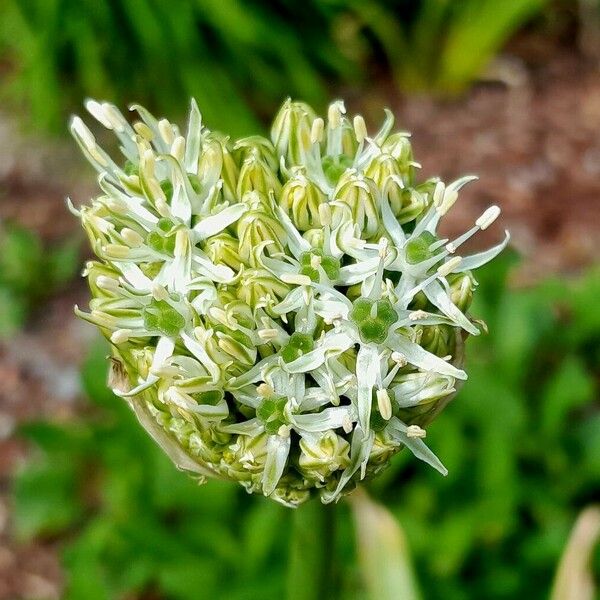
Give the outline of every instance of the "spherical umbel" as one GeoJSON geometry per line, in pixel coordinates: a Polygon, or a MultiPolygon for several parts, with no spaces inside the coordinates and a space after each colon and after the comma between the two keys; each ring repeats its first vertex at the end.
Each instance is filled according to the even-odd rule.
{"type": "Polygon", "coordinates": [[[85,270],[92,294],[89,312],[75,311],[102,331],[112,347],[110,387],[129,402],[140,422],[178,467],[200,478],[215,477],[237,481],[249,492],[259,492],[292,507],[317,494],[323,502],[333,502],[363,479],[378,474],[402,446],[444,474],[445,468],[423,441],[426,426],[446,405],[465,376],[463,361],[465,339],[481,332],[467,314],[477,284],[471,271],[493,259],[506,246],[509,236],[490,250],[462,258],[459,246],[497,219],[498,207],[490,207],[467,232],[452,241],[437,234],[439,222],[458,199],[460,188],[474,178],[468,176],[446,185],[436,178],[418,182],[408,133],[392,132],[393,118],[389,110],[380,131],[370,136],[360,114],[349,120],[342,101],[332,103],[324,120],[305,103],[286,101],[273,121],[270,140],[256,135],[235,141],[206,128],[193,101],[185,134],[165,119],[158,120],[140,106],[133,106],[140,120],[131,125],[113,105],[88,100],[87,110],[118,137],[123,158],[118,162],[105,152],[79,117],[72,118],[71,132],[97,172],[102,193],[87,206],[70,210],[80,218],[97,258],[85,270]]]}

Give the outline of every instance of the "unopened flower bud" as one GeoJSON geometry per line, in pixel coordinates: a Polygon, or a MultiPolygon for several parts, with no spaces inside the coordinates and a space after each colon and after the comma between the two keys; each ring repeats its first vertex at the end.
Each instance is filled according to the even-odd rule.
{"type": "Polygon", "coordinates": [[[322,203],[326,202],[326,197],[316,184],[310,181],[302,175],[298,175],[285,184],[280,195],[279,205],[286,211],[299,231],[303,232],[313,228],[317,228],[321,227],[319,208],[322,203]]]}
{"type": "Polygon", "coordinates": [[[284,157],[289,167],[300,163],[312,144],[311,137],[311,132],[316,115],[313,110],[308,104],[301,102],[292,102],[289,98],[283,105],[274,119],[271,131],[271,139],[277,151],[278,155],[284,157]]]}
{"type": "Polygon", "coordinates": [[[334,193],[334,200],[346,204],[350,209],[353,221],[358,227],[363,238],[367,239],[373,236],[379,230],[380,220],[377,196],[378,192],[375,188],[372,181],[354,173],[349,172],[341,178],[334,193]]]}

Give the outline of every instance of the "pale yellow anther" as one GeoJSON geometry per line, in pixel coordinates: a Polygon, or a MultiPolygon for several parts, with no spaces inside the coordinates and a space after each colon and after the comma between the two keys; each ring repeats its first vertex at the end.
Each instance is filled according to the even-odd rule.
{"type": "Polygon", "coordinates": [[[113,332],[110,337],[111,341],[116,344],[120,344],[128,341],[132,333],[131,329],[127,329],[119,329],[113,332]]]}
{"type": "Polygon", "coordinates": [[[426,437],[426,431],[422,428],[417,425],[411,425],[407,427],[406,433],[407,437],[412,438],[422,438],[426,437]]]}
{"type": "Polygon", "coordinates": [[[135,248],[141,246],[144,240],[142,236],[137,232],[129,228],[124,227],[121,231],[121,235],[126,243],[130,246],[135,248]]]}
{"type": "Polygon", "coordinates": [[[163,140],[166,144],[170,146],[174,141],[175,137],[171,123],[166,119],[161,119],[158,123],[158,128],[161,136],[163,140]]]}
{"type": "Polygon", "coordinates": [[[391,353],[391,359],[400,367],[404,367],[407,363],[407,359],[405,355],[399,352],[395,351],[391,353]]]}
{"type": "MultiPolygon", "coordinates": [[[[170,208],[168,204],[164,198],[158,197],[156,201],[155,200],[155,205],[156,209],[161,216],[165,218],[171,218],[171,213],[170,208]]],[[[157,187],[161,190],[160,186],[157,187]]]]}
{"type": "Polygon", "coordinates": [[[443,198],[441,202],[437,208],[438,213],[443,216],[446,214],[455,203],[458,198],[458,193],[456,190],[452,190],[446,189],[444,193],[443,198]]]}
{"type": "Polygon", "coordinates": [[[275,392],[273,388],[270,384],[266,383],[262,383],[257,386],[256,391],[259,396],[264,397],[269,397],[274,396],[275,392]]]}
{"type": "Polygon", "coordinates": [[[118,213],[123,213],[127,212],[128,208],[126,203],[120,200],[113,198],[111,198],[106,201],[107,208],[113,212],[118,213]]]}
{"type": "Polygon", "coordinates": [[[441,265],[437,270],[437,274],[442,277],[446,276],[452,272],[460,265],[462,261],[462,257],[456,255],[446,262],[441,265]]]}
{"type": "Polygon", "coordinates": [[[171,155],[175,157],[179,162],[183,161],[185,154],[185,140],[182,136],[178,136],[173,142],[171,146],[171,155]]]}
{"type": "Polygon", "coordinates": [[[281,425],[277,432],[280,437],[287,438],[290,436],[291,430],[291,426],[287,425],[281,425]]]}
{"type": "Polygon", "coordinates": [[[347,434],[351,433],[353,428],[353,424],[351,419],[348,413],[346,413],[343,418],[342,425],[343,431],[347,434]]]}
{"type": "Polygon", "coordinates": [[[166,288],[159,284],[154,284],[152,288],[152,295],[155,300],[160,301],[164,301],[169,298],[169,294],[166,288]]]}
{"type": "Polygon", "coordinates": [[[311,285],[312,282],[309,276],[300,274],[286,273],[281,276],[281,280],[286,283],[296,285],[306,286],[311,285]]]}
{"type": "Polygon", "coordinates": [[[80,117],[74,117],[71,122],[71,127],[73,131],[77,134],[85,146],[88,151],[95,150],[96,143],[95,139],[93,135],[84,123],[80,117]]]}
{"type": "Polygon", "coordinates": [[[359,143],[362,143],[367,136],[368,135],[366,125],[364,119],[361,115],[356,115],[353,120],[353,125],[356,138],[359,143]]]}
{"type": "Polygon", "coordinates": [[[114,130],[118,132],[122,132],[125,128],[124,123],[124,119],[116,107],[108,103],[103,103],[102,107],[105,117],[109,120],[111,125],[114,130]]]}
{"type": "Polygon", "coordinates": [[[122,177],[123,182],[130,186],[131,187],[135,188],[139,188],[140,186],[140,180],[138,175],[126,175],[122,177]]]}
{"type": "Polygon", "coordinates": [[[328,120],[330,128],[335,129],[341,126],[342,120],[342,116],[345,112],[345,108],[342,101],[336,101],[329,105],[328,112],[328,120]]]}
{"type": "Polygon", "coordinates": [[[115,291],[119,289],[119,284],[117,280],[113,278],[101,275],[96,278],[96,285],[101,289],[108,291],[115,291]]]}
{"type": "Polygon", "coordinates": [[[271,341],[277,338],[279,334],[277,329],[271,328],[264,329],[258,330],[258,337],[262,340],[266,342],[271,341]]]}
{"type": "Polygon", "coordinates": [[[143,151],[142,157],[143,159],[143,166],[145,173],[149,176],[154,176],[155,166],[155,161],[156,163],[154,152],[149,147],[143,151]]]}
{"type": "Polygon", "coordinates": [[[438,181],[435,186],[433,193],[433,203],[435,207],[439,207],[443,199],[445,189],[445,185],[442,181],[438,181]]]}
{"type": "Polygon", "coordinates": [[[327,226],[331,224],[332,218],[332,213],[330,205],[326,203],[321,203],[318,208],[320,221],[323,226],[327,226]]]}
{"type": "Polygon", "coordinates": [[[493,205],[486,210],[476,221],[476,226],[483,230],[487,229],[498,217],[500,215],[501,211],[500,207],[493,205]]]}
{"type": "Polygon", "coordinates": [[[380,389],[376,391],[377,404],[379,411],[381,415],[384,420],[389,420],[392,416],[392,407],[390,398],[388,393],[386,389],[380,389]]]}
{"type": "Polygon", "coordinates": [[[127,246],[119,244],[107,244],[104,248],[104,252],[114,258],[126,258],[129,256],[130,248],[127,246]]]}
{"type": "Polygon", "coordinates": [[[139,136],[148,141],[152,140],[154,136],[153,131],[145,123],[141,122],[136,122],[133,126],[134,130],[139,136]]]}
{"type": "Polygon", "coordinates": [[[323,138],[324,126],[324,122],[322,118],[319,117],[314,120],[312,124],[311,129],[310,139],[312,144],[319,143],[321,142],[323,138]]]}
{"type": "Polygon", "coordinates": [[[210,317],[218,321],[223,324],[228,324],[227,313],[223,309],[219,307],[214,306],[209,308],[208,313],[210,317]]]}
{"type": "Polygon", "coordinates": [[[310,259],[311,267],[314,269],[318,269],[321,264],[322,259],[321,256],[320,256],[313,254],[310,259]]]}
{"type": "Polygon", "coordinates": [[[423,319],[427,317],[428,313],[422,310],[418,310],[411,312],[408,316],[411,321],[415,321],[423,319]]]}

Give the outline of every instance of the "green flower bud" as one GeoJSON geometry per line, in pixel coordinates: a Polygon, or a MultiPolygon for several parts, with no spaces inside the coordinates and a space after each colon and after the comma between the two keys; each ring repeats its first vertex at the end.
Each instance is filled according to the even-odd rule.
{"type": "Polygon", "coordinates": [[[389,300],[385,299],[376,302],[365,298],[360,298],[355,301],[350,316],[353,322],[357,325],[361,339],[366,343],[374,342],[377,343],[383,343],[387,337],[391,326],[397,321],[398,315],[389,300]]]}
{"type": "Polygon", "coordinates": [[[283,188],[280,197],[279,204],[286,212],[290,217],[292,221],[299,231],[303,232],[313,228],[317,228],[322,227],[319,214],[319,206],[326,201],[326,197],[316,184],[308,180],[305,176],[298,174],[287,182],[283,188]]]}
{"type": "Polygon", "coordinates": [[[430,325],[428,326],[419,326],[415,327],[415,338],[421,346],[431,353],[441,357],[447,356],[453,354],[454,338],[454,332],[452,327],[445,325],[430,325]]]}
{"type": "Polygon", "coordinates": [[[264,308],[268,314],[272,314],[272,307],[283,299],[290,290],[290,287],[264,269],[250,268],[240,272],[237,290],[237,297],[248,305],[253,309],[258,308],[264,308]]]}
{"type": "Polygon", "coordinates": [[[242,163],[247,159],[254,156],[258,156],[261,161],[273,172],[277,172],[279,168],[279,160],[275,149],[269,140],[261,136],[250,136],[239,140],[235,143],[235,150],[240,158],[240,163],[242,163]]]}
{"type": "Polygon", "coordinates": [[[257,192],[267,197],[272,193],[279,197],[281,189],[281,184],[277,178],[276,172],[269,168],[269,164],[262,159],[259,150],[253,149],[244,160],[241,167],[237,187],[237,197],[240,198],[249,192],[257,192]]]}
{"type": "Polygon", "coordinates": [[[378,192],[373,182],[361,175],[348,171],[340,179],[334,193],[334,200],[348,205],[351,211],[353,221],[358,227],[363,237],[367,239],[370,238],[378,231],[380,223],[380,218],[378,206],[378,192]]]}
{"type": "Polygon", "coordinates": [[[404,224],[413,222],[421,215],[422,215],[429,206],[429,203],[427,195],[415,189],[404,189],[401,193],[401,207],[396,214],[397,219],[400,224],[404,224]]]}
{"type": "Polygon", "coordinates": [[[235,202],[237,197],[237,182],[239,178],[239,169],[232,154],[232,150],[228,143],[227,138],[219,134],[211,133],[203,140],[202,152],[199,163],[199,175],[200,179],[209,179],[208,173],[214,171],[222,181],[222,191],[223,199],[227,202],[235,202]]]}
{"type": "Polygon", "coordinates": [[[337,185],[341,178],[352,166],[353,162],[349,155],[342,154],[334,156],[324,156],[322,160],[322,166],[323,172],[326,177],[328,182],[333,186],[337,185]]]}
{"type": "Polygon", "coordinates": [[[383,152],[389,154],[396,162],[399,173],[406,186],[412,185],[414,181],[415,166],[412,149],[409,138],[405,133],[396,133],[389,136],[383,144],[382,147],[383,152]]]}
{"type": "Polygon", "coordinates": [[[374,158],[365,169],[365,175],[374,181],[379,190],[385,190],[386,194],[394,215],[399,215],[404,203],[403,190],[401,183],[401,174],[396,160],[389,154],[382,153],[374,158]]]}
{"type": "Polygon", "coordinates": [[[283,252],[283,248],[286,240],[286,236],[285,231],[279,221],[271,214],[263,210],[252,210],[247,212],[238,220],[237,227],[237,235],[240,242],[240,257],[246,263],[255,265],[255,250],[264,242],[269,242],[265,246],[264,250],[266,254],[271,255],[283,252]]]}
{"type": "Polygon", "coordinates": [[[299,165],[303,159],[311,144],[311,128],[316,116],[313,110],[308,104],[301,102],[293,102],[289,98],[284,103],[275,118],[271,130],[271,139],[276,149],[278,155],[284,157],[288,166],[299,165]]]}
{"type": "Polygon", "coordinates": [[[314,341],[312,335],[295,332],[291,336],[289,342],[282,348],[281,355],[283,360],[288,363],[293,361],[300,357],[304,354],[313,350],[314,348],[314,341]]]}
{"type": "Polygon", "coordinates": [[[331,474],[340,469],[344,469],[349,463],[349,455],[350,445],[346,440],[332,431],[326,431],[317,438],[308,437],[300,439],[300,455],[298,460],[299,470],[304,477],[320,482],[323,482],[331,476],[331,474]]]}
{"type": "Polygon", "coordinates": [[[210,237],[205,241],[204,246],[205,251],[213,263],[225,265],[232,268],[234,271],[238,271],[242,263],[239,251],[239,240],[235,237],[226,233],[222,233],[210,237]]]}
{"type": "Polygon", "coordinates": [[[453,303],[464,313],[466,313],[472,302],[474,290],[476,286],[476,282],[471,273],[469,271],[464,273],[452,274],[446,277],[450,288],[450,297],[453,303]]]}
{"type": "Polygon", "coordinates": [[[251,492],[256,491],[260,489],[260,480],[264,467],[267,456],[267,434],[263,433],[252,436],[242,435],[236,436],[235,441],[228,446],[223,452],[221,459],[221,465],[225,473],[231,478],[240,482],[251,492]]]}

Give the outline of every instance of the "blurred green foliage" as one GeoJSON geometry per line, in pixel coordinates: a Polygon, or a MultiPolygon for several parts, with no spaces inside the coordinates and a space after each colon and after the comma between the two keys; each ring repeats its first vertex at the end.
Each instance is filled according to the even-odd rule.
{"type": "Polygon", "coordinates": [[[501,0],[422,0],[416,3],[406,2],[406,8],[396,10],[382,2],[363,2],[359,0],[350,0],[350,4],[367,28],[371,30],[382,47],[396,82],[401,89],[432,92],[436,94],[451,95],[462,91],[477,78],[514,33],[548,4],[548,0],[501,0]],[[404,11],[406,17],[398,19],[404,11]]]}
{"type": "Polygon", "coordinates": [[[46,248],[40,238],[33,232],[20,226],[0,223],[0,340],[7,337],[23,326],[28,315],[34,309],[41,308],[40,302],[72,279],[79,266],[79,254],[80,242],[78,237],[64,241],[52,248],[46,248]]]}
{"type": "Polygon", "coordinates": [[[289,0],[171,0],[6,0],[0,4],[0,48],[4,75],[0,93],[18,102],[25,100],[36,125],[62,132],[67,112],[79,110],[86,95],[110,100],[123,106],[136,100],[161,113],[181,109],[183,99],[195,96],[209,125],[237,136],[255,132],[262,116],[270,115],[287,94],[321,106],[333,84],[351,83],[372,86],[374,77],[391,74],[401,90],[430,90],[440,93],[457,93],[474,80],[513,33],[546,5],[546,0],[373,0],[308,0],[300,3],[289,0]]]}
{"type": "MultiPolygon", "coordinates": [[[[597,268],[572,281],[555,278],[529,289],[512,289],[505,285],[513,260],[506,258],[482,270],[475,314],[487,320],[491,333],[472,342],[468,358],[470,378],[451,407],[428,432],[429,443],[451,471],[445,479],[400,452],[389,469],[369,485],[370,493],[388,506],[405,528],[424,598],[450,600],[490,598],[547,598],[556,565],[578,511],[598,493],[600,466],[600,408],[598,400],[600,353],[600,272],[597,268]]],[[[123,401],[115,398],[105,387],[106,348],[96,345],[82,372],[83,387],[90,401],[86,414],[75,423],[32,423],[22,433],[38,447],[37,457],[18,476],[15,484],[16,528],[22,538],[58,535],[63,541],[69,600],[111,600],[141,597],[151,589],[154,597],[181,600],[203,598],[264,599],[284,597],[292,511],[240,492],[236,486],[215,482],[200,487],[175,469],[136,423],[123,401]]],[[[341,598],[363,599],[348,506],[338,504],[334,572],[341,598]]]]}

